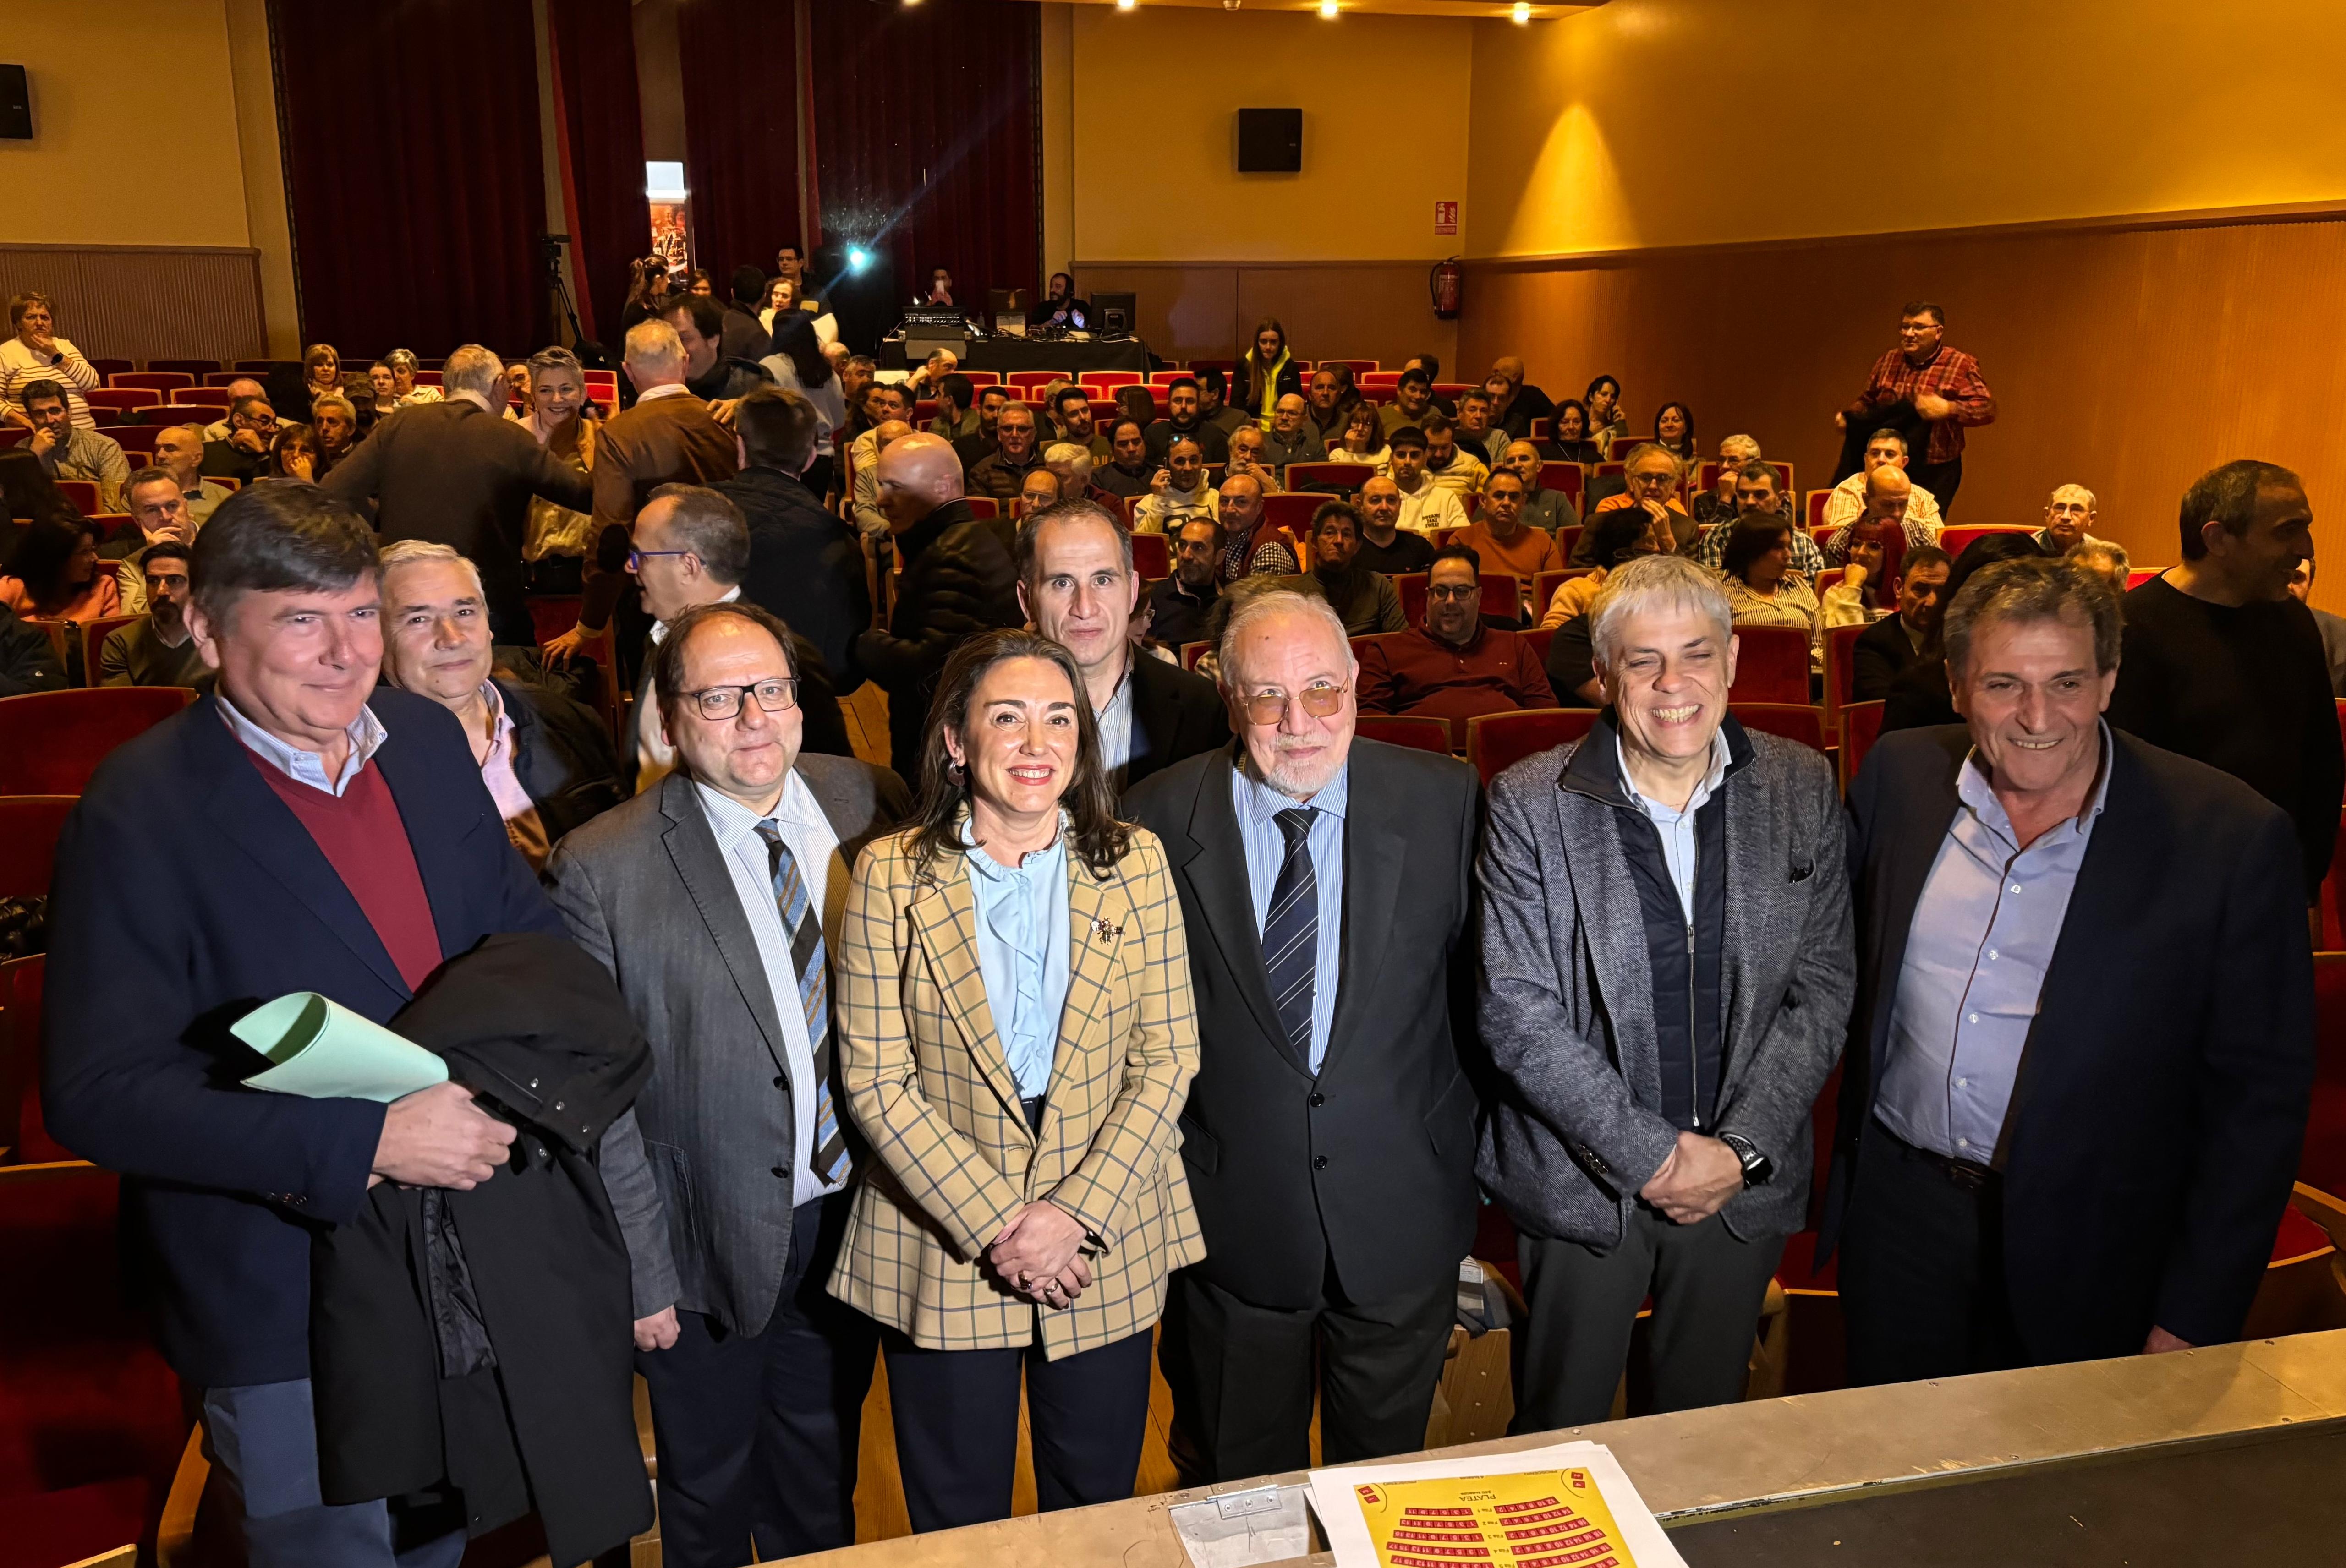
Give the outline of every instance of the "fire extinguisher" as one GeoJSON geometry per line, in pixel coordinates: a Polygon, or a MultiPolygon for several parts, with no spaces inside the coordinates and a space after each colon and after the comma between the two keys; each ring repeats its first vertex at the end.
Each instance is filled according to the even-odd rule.
{"type": "Polygon", "coordinates": [[[1463,270],[1459,257],[1454,256],[1433,266],[1429,275],[1429,285],[1433,311],[1439,320],[1454,320],[1460,314],[1463,283],[1463,270]]]}

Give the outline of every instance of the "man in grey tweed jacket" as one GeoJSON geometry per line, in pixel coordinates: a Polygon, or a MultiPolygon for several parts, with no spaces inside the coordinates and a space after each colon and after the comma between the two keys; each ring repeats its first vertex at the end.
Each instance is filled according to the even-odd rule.
{"type": "Polygon", "coordinates": [[[1500,1079],[1478,1153],[1478,1176],[1515,1221],[1529,1315],[1518,1365],[1516,1431],[1544,1431],[1606,1418],[1642,1299],[1653,1298],[1652,1375],[1658,1410],[1691,1409],[1740,1398],[1754,1326],[1785,1237],[1804,1223],[1811,1168],[1810,1108],[1841,1047],[1854,992],[1854,960],[1841,808],[1825,759],[1800,744],[1746,731],[1726,712],[1737,645],[1718,579],[1689,559],[1661,555],[1617,569],[1591,609],[1593,644],[1609,708],[1585,740],[1519,762],[1493,781],[1480,864],[1483,1037],[1500,1079]]]}

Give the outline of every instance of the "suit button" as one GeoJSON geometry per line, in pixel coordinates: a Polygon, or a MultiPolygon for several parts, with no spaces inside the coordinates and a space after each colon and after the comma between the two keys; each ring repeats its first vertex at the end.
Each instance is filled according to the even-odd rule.
{"type": "Polygon", "coordinates": [[[1323,1094],[1314,1092],[1309,1098],[1308,1105],[1313,1108],[1318,1108],[1325,1105],[1325,1097],[1323,1094]]]}
{"type": "Polygon", "coordinates": [[[785,1177],[789,1175],[788,1168],[781,1166],[770,1167],[770,1174],[779,1178],[785,1177]]]}
{"type": "Polygon", "coordinates": [[[1312,1166],[1315,1171],[1327,1169],[1329,1163],[1328,1156],[1322,1155],[1313,1156],[1312,1166]]]}
{"type": "Polygon", "coordinates": [[[784,1074],[776,1074],[772,1081],[775,1087],[781,1088],[786,1086],[786,1080],[784,1074]]]}

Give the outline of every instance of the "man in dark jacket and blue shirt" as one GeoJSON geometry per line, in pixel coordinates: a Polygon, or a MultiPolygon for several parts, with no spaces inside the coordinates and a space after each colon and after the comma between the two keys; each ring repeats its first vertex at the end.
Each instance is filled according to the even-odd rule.
{"type": "Polygon", "coordinates": [[[1716,577],[1681,556],[1653,556],[1617,568],[1588,616],[1607,710],[1585,740],[1522,761],[1494,780],[1479,869],[1483,962],[1482,1034],[1500,1080],[1477,1161],[1480,1178],[1516,1223],[1528,1314],[1518,1368],[1516,1430],[1539,1431],[1606,1418],[1642,1300],[1652,1297],[1655,1408],[1665,1412],[1739,1400],[1755,1323],[1786,1237],[1804,1224],[1810,1172],[1810,1108],[1839,1054],[1853,993],[1851,930],[1841,809],[1825,759],[1800,744],[1746,731],[1726,713],[1738,646],[1716,577]]]}

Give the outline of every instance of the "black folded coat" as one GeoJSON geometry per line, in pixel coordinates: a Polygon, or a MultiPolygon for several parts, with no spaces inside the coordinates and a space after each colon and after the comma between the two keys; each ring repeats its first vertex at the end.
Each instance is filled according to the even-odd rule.
{"type": "Polygon", "coordinates": [[[538,934],[494,935],[437,972],[388,1026],[445,1059],[453,1079],[519,1129],[507,1166],[471,1192],[377,1186],[357,1221],[320,1232],[313,1245],[311,1344],[321,1484],[329,1503],[458,1492],[468,1532],[476,1536],[536,1510],[556,1563],[579,1563],[648,1528],[654,1513],[632,1415],[632,1306],[627,1253],[595,1161],[598,1141],[649,1077],[653,1059],[607,972],[571,942],[538,934]]]}

